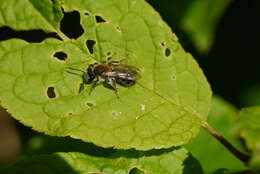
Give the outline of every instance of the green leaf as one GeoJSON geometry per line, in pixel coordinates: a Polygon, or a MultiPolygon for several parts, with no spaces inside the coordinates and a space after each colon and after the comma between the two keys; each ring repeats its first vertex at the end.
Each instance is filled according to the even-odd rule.
{"type": "Polygon", "coordinates": [[[244,138],[245,141],[248,148],[248,149],[252,151],[252,158],[249,163],[250,166],[255,170],[259,172],[260,172],[260,157],[259,159],[260,153],[260,106],[255,106],[253,107],[245,108],[241,110],[239,115],[240,129],[241,132],[240,133],[241,137],[244,138]]]}
{"type": "MultiPolygon", "coordinates": [[[[212,174],[216,170],[220,168],[225,168],[232,172],[233,172],[245,169],[245,165],[232,154],[221,144],[213,137],[209,133],[204,130],[202,130],[198,137],[185,146],[200,162],[204,170],[205,174],[212,174]],[[214,157],[215,159],[209,160],[210,157],[214,157]]],[[[219,97],[213,97],[212,108],[209,115],[208,123],[214,127],[217,130],[233,145],[237,148],[241,150],[242,148],[238,139],[237,134],[237,109],[230,104],[219,97]]]]}
{"type": "Polygon", "coordinates": [[[249,87],[244,90],[243,91],[240,96],[240,101],[244,107],[249,106],[247,107],[251,106],[260,105],[260,85],[254,85],[249,87]]]}
{"type": "Polygon", "coordinates": [[[189,167],[186,163],[187,159],[191,165],[199,165],[194,159],[192,163],[191,157],[187,155],[187,151],[183,148],[177,148],[179,149],[163,150],[152,151],[144,152],[139,152],[131,150],[129,151],[120,151],[114,154],[109,158],[95,157],[91,156],[81,153],[74,152],[68,153],[58,153],[51,155],[41,155],[21,160],[12,166],[4,169],[0,170],[1,173],[10,174],[22,174],[28,173],[47,174],[70,173],[85,174],[104,174],[102,173],[111,174],[125,174],[137,172],[141,173],[150,174],[156,174],[160,173],[169,174],[202,174],[202,170],[198,168],[192,171],[188,169],[189,167]]]}
{"type": "Polygon", "coordinates": [[[187,36],[193,43],[195,47],[201,53],[207,53],[210,51],[211,47],[214,42],[217,26],[221,18],[232,1],[233,0],[220,0],[216,1],[208,0],[165,0],[161,1],[151,0],[146,0],[150,3],[155,7],[155,9],[159,10],[168,23],[172,26],[175,31],[179,31],[180,34],[187,36]]]}
{"type": "Polygon", "coordinates": [[[35,0],[22,0],[18,1],[14,0],[10,0],[6,1],[0,1],[0,13],[1,11],[0,20],[0,26],[5,26],[7,25],[15,29],[19,30],[38,29],[42,29],[48,31],[58,32],[59,30],[59,23],[61,20],[63,15],[59,6],[59,1],[55,0],[53,2],[53,4],[51,0],[43,0],[39,1],[35,0]]]}
{"type": "Polygon", "coordinates": [[[229,172],[227,169],[221,168],[217,170],[212,174],[228,174],[229,172]]]}
{"type": "Polygon", "coordinates": [[[112,1],[102,0],[87,0],[83,1],[77,0],[63,0],[62,7],[65,12],[77,11],[80,16],[80,24],[85,32],[76,39],[70,39],[58,29],[57,24],[61,18],[58,1],[32,1],[20,0],[17,4],[12,1],[0,2],[7,7],[0,7],[1,13],[5,16],[3,25],[7,25],[17,29],[43,29],[47,31],[55,31],[64,40],[48,39],[40,43],[30,43],[16,39],[0,42],[0,102],[16,119],[38,131],[57,136],[69,136],[104,147],[111,147],[123,149],[135,148],[141,150],[156,148],[164,148],[181,145],[186,143],[198,134],[201,123],[206,120],[210,106],[211,92],[208,84],[200,68],[191,55],[185,52],[170,29],[156,12],[144,0],[116,0],[112,1]],[[112,54],[114,60],[122,59],[127,57],[126,64],[137,67],[140,71],[141,78],[134,86],[127,88],[118,86],[119,92],[119,98],[117,98],[113,91],[101,85],[96,88],[89,97],[88,92],[91,85],[85,85],[86,89],[82,93],[78,92],[82,81],[81,77],[68,72],[70,67],[78,68],[84,70],[93,62],[105,61],[108,51],[112,54]],[[95,40],[94,53],[90,53],[86,44],[87,40],[95,40]],[[57,59],[54,54],[58,52],[64,52],[68,57],[65,61],[57,59]],[[48,89],[53,89],[53,98],[48,97],[48,89]],[[101,17],[104,22],[97,22],[96,16],[101,17]],[[35,20],[31,20],[30,16],[35,16],[35,20]],[[19,16],[23,16],[23,20],[19,20],[19,16]],[[12,14],[13,18],[7,18],[12,14]]]}
{"type": "Polygon", "coordinates": [[[213,43],[217,24],[218,24],[220,18],[221,18],[229,4],[233,1],[229,0],[219,0],[215,1],[209,0],[196,0],[198,1],[193,1],[189,3],[189,7],[186,9],[186,13],[184,13],[183,17],[181,20],[181,25],[185,32],[186,31],[189,36],[194,43],[198,50],[202,52],[208,52],[211,47],[213,43]]]}
{"type": "Polygon", "coordinates": [[[59,137],[43,135],[37,135],[35,136],[34,136],[24,145],[23,150],[23,154],[24,156],[28,156],[46,154],[50,154],[58,152],[79,152],[86,153],[93,156],[107,157],[116,151],[115,149],[109,148],[106,149],[98,146],[96,146],[90,143],[86,143],[76,139],[73,139],[69,137],[59,137]]]}
{"type": "Polygon", "coordinates": [[[249,166],[254,170],[258,172],[260,172],[260,148],[259,146],[255,149],[254,150],[252,156],[251,160],[250,158],[249,166]]]}

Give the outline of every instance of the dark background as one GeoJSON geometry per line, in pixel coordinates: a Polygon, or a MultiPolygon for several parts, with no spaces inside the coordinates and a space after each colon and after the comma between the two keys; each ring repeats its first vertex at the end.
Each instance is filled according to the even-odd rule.
{"type": "MultiPolygon", "coordinates": [[[[186,51],[191,52],[203,70],[213,90],[214,94],[219,95],[234,104],[239,108],[251,105],[260,104],[260,58],[259,54],[260,48],[260,2],[257,0],[233,0],[229,7],[228,7],[218,23],[215,40],[213,46],[208,54],[204,55],[198,52],[185,32],[183,32],[178,23],[178,17],[172,17],[175,13],[169,10],[165,10],[167,7],[167,2],[172,2],[168,0],[161,1],[149,0],[148,2],[159,12],[164,20],[168,23],[179,38],[179,39],[186,51]],[[255,98],[259,96],[259,99],[255,98]]],[[[186,0],[188,4],[190,0],[186,0]]]]}

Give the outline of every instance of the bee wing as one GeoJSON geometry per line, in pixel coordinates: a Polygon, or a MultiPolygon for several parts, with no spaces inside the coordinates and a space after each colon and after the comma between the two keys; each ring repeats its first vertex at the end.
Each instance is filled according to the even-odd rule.
{"type": "Polygon", "coordinates": [[[117,66],[119,67],[115,67],[112,71],[106,72],[104,72],[103,76],[109,77],[113,77],[119,79],[126,80],[130,80],[132,81],[136,80],[140,77],[138,72],[140,71],[137,68],[128,66],[117,66]]]}
{"type": "Polygon", "coordinates": [[[134,75],[133,77],[130,73],[126,72],[120,72],[116,71],[118,72],[108,72],[104,73],[104,76],[108,77],[112,77],[120,79],[131,80],[135,80],[134,75]]]}
{"type": "Polygon", "coordinates": [[[104,71],[103,76],[108,77],[116,77],[117,73],[116,75],[116,72],[111,71],[109,72],[105,72],[104,71]]]}
{"type": "Polygon", "coordinates": [[[126,80],[136,80],[136,77],[129,73],[122,73],[118,72],[116,76],[116,78],[118,78],[126,80]]]}
{"type": "Polygon", "coordinates": [[[115,69],[114,67],[113,72],[115,72],[116,76],[116,78],[118,78],[126,80],[137,80],[139,76],[139,72],[138,74],[139,70],[137,68],[129,66],[124,66],[116,68],[115,69]]]}

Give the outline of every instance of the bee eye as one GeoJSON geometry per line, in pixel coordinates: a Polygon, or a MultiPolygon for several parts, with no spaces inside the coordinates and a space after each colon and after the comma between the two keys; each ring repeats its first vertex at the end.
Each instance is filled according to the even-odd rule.
{"type": "Polygon", "coordinates": [[[91,76],[90,78],[89,73],[85,73],[84,78],[86,82],[87,83],[91,83],[91,76]]]}
{"type": "Polygon", "coordinates": [[[95,76],[94,72],[92,68],[88,68],[86,73],[84,74],[84,78],[87,84],[88,83],[89,84],[90,83],[94,80],[95,76]]]}

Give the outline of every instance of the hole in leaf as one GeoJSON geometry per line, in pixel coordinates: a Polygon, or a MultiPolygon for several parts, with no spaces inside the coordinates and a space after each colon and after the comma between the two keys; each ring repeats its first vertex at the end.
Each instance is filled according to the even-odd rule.
{"type": "Polygon", "coordinates": [[[167,43],[163,42],[160,44],[164,47],[167,45],[165,44],[167,43]]]}
{"type": "Polygon", "coordinates": [[[107,61],[108,61],[112,59],[112,52],[108,51],[107,53],[106,51],[106,55],[107,61]]]}
{"type": "Polygon", "coordinates": [[[137,168],[132,168],[129,172],[129,174],[143,174],[145,173],[141,170],[137,168]]]}
{"type": "Polygon", "coordinates": [[[55,98],[56,96],[55,92],[54,87],[48,87],[47,92],[47,96],[50,98],[55,98]]]}
{"type": "Polygon", "coordinates": [[[114,118],[118,117],[119,116],[123,113],[122,112],[114,111],[111,113],[114,118]]]}
{"type": "Polygon", "coordinates": [[[46,39],[49,38],[55,38],[61,40],[62,40],[57,34],[57,33],[52,32],[48,33],[42,30],[19,30],[21,31],[14,30],[11,28],[7,26],[2,26],[4,27],[0,27],[0,41],[2,41],[14,38],[18,38],[24,40],[28,42],[37,43],[41,42],[46,39]]]}
{"type": "Polygon", "coordinates": [[[86,105],[90,107],[93,107],[94,105],[94,104],[90,102],[86,102],[86,105]]]}
{"type": "Polygon", "coordinates": [[[87,40],[86,43],[88,49],[90,54],[93,54],[94,52],[94,46],[96,42],[95,40],[87,40]]]}
{"type": "Polygon", "coordinates": [[[111,56],[112,54],[112,52],[108,51],[106,54],[107,56],[111,56]]]}
{"type": "Polygon", "coordinates": [[[81,25],[80,22],[80,15],[78,11],[66,12],[63,11],[64,15],[63,19],[61,21],[60,30],[67,36],[71,39],[76,39],[81,36],[84,32],[84,30],[81,25]]]}
{"type": "Polygon", "coordinates": [[[175,80],[176,80],[176,75],[174,75],[176,74],[172,75],[172,79],[175,80]]]}
{"type": "Polygon", "coordinates": [[[84,15],[89,16],[89,13],[87,12],[85,12],[84,15]]]}
{"type": "Polygon", "coordinates": [[[121,31],[121,30],[120,26],[116,26],[116,30],[121,31]]]}
{"type": "Polygon", "coordinates": [[[166,48],[165,51],[165,56],[169,57],[171,54],[171,50],[168,48],[166,48]]]}
{"type": "Polygon", "coordinates": [[[106,22],[106,20],[100,16],[95,16],[96,22],[98,23],[102,23],[106,22]]]}
{"type": "Polygon", "coordinates": [[[60,52],[56,52],[54,55],[54,57],[55,57],[60,60],[65,61],[67,58],[67,54],[61,51],[60,52]]]}

